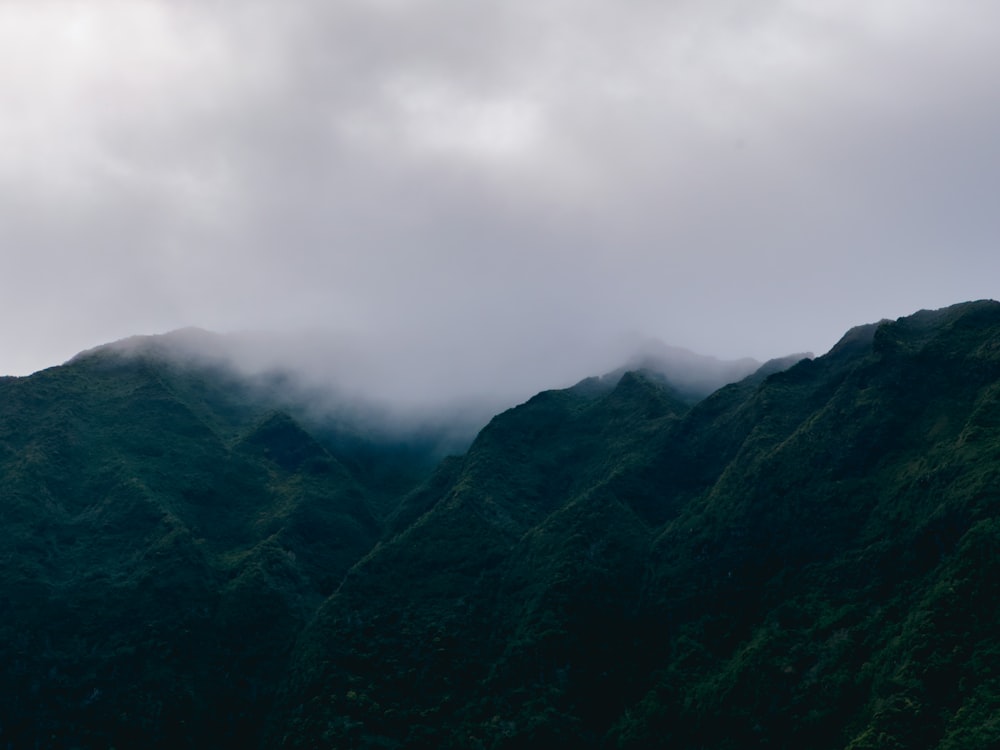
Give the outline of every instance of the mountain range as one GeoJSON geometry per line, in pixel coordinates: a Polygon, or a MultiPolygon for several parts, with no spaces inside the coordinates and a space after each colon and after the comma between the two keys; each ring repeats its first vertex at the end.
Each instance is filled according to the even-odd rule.
{"type": "Polygon", "coordinates": [[[311,409],[307,391],[287,372],[233,367],[225,337],[191,330],[104,346],[26,378],[0,378],[0,748],[614,747],[741,748],[987,748],[1000,743],[1000,302],[979,301],[854,328],[826,355],[724,363],[659,346],[614,372],[540,394],[495,416],[475,434],[442,420],[390,427],[371,407],[311,409]]]}

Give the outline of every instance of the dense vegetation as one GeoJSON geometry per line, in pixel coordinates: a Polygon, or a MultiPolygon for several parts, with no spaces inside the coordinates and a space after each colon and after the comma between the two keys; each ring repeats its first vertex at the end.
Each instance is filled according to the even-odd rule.
{"type": "Polygon", "coordinates": [[[256,745],[277,684],[299,631],[345,573],[378,540],[383,524],[379,511],[388,487],[408,486],[427,473],[411,449],[400,462],[398,446],[386,446],[385,471],[377,472],[376,449],[362,439],[338,435],[339,458],[254,387],[219,367],[172,363],[154,351],[126,356],[102,349],[28,378],[0,380],[0,741],[2,747],[188,747],[256,745]]]}
{"type": "Polygon", "coordinates": [[[1000,306],[982,301],[854,329],[823,357],[773,364],[696,402],[658,373],[639,371],[542,394],[492,419],[465,454],[430,465],[428,452],[317,429],[221,370],[98,352],[28,378],[0,380],[0,492],[4,564],[0,571],[0,742],[13,747],[451,747],[903,748],[980,749],[1000,742],[1000,306]]]}

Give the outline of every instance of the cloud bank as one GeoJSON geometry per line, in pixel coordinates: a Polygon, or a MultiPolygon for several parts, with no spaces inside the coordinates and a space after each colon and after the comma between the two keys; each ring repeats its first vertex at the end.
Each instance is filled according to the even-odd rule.
{"type": "Polygon", "coordinates": [[[217,330],[320,330],[385,351],[425,390],[555,387],[592,372],[630,341],[651,337],[717,356],[767,358],[801,350],[825,351],[851,325],[996,293],[1000,216],[991,204],[1000,178],[1000,91],[992,79],[1000,54],[990,35],[1000,22],[1000,6],[975,0],[804,2],[546,0],[504,3],[380,0],[313,1],[6,0],[0,4],[0,223],[5,268],[0,277],[0,371],[22,375],[104,341],[191,325],[217,330]]]}

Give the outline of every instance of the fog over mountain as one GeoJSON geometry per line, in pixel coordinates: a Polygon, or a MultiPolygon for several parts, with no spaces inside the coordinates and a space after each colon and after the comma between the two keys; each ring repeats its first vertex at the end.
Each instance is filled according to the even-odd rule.
{"type": "MultiPolygon", "coordinates": [[[[528,399],[539,390],[568,387],[587,377],[604,388],[612,389],[627,370],[640,371],[664,381],[693,403],[728,383],[738,381],[762,367],[755,359],[721,360],[651,340],[619,343],[618,347],[593,352],[589,360],[568,360],[560,367],[515,369],[508,366],[484,377],[463,367],[462,361],[451,362],[456,372],[442,384],[427,379],[416,351],[372,348],[364,343],[319,332],[296,335],[256,332],[220,334],[197,328],[184,328],[162,335],[132,336],[79,353],[70,362],[109,355],[169,364],[183,371],[223,372],[254,389],[270,400],[276,399],[312,424],[328,424],[331,419],[360,430],[408,435],[434,433],[444,449],[462,451],[490,417],[528,399]]],[[[787,357],[786,367],[809,354],[787,357]]]]}
{"type": "Polygon", "coordinates": [[[94,2],[0,2],[0,231],[5,255],[0,281],[0,373],[26,375],[100,343],[194,325],[219,332],[316,330],[407,364],[393,375],[417,396],[468,393],[487,381],[530,392],[600,368],[624,342],[654,339],[725,359],[778,357],[796,351],[825,352],[850,325],[996,294],[998,218],[991,200],[1000,171],[998,49],[992,37],[1000,11],[993,3],[873,0],[838,3],[636,2],[589,0],[469,4],[452,0],[206,3],[141,0],[94,2]]]}

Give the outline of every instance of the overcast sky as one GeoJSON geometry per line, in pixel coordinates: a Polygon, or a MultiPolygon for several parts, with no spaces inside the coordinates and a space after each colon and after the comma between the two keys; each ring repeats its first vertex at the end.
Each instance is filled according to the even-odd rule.
{"type": "Polygon", "coordinates": [[[222,332],[249,329],[321,329],[396,355],[407,379],[461,390],[473,382],[537,383],[537,389],[588,374],[613,343],[651,337],[716,356],[768,358],[802,350],[826,351],[849,326],[996,294],[1000,278],[1000,44],[1000,4],[987,0],[504,0],[0,0],[0,372],[26,374],[108,340],[194,325],[222,332]]]}

